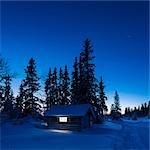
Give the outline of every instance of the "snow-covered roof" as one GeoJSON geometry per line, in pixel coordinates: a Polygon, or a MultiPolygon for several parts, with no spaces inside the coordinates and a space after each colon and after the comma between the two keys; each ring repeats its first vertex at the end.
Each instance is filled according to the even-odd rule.
{"type": "Polygon", "coordinates": [[[84,116],[90,109],[92,113],[94,116],[94,113],[91,105],[89,104],[78,104],[76,105],[62,105],[54,106],[48,110],[46,111],[45,111],[44,115],[47,116],[84,116]]]}

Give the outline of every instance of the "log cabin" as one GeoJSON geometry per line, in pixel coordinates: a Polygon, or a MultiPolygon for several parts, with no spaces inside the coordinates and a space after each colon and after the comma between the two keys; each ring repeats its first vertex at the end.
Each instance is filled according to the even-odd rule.
{"type": "Polygon", "coordinates": [[[48,128],[59,129],[67,129],[71,130],[75,129],[76,130],[80,130],[84,128],[89,128],[94,123],[96,119],[95,114],[93,108],[93,106],[89,104],[78,104],[76,105],[62,105],[54,106],[45,112],[44,114],[47,125],[48,128]]]}

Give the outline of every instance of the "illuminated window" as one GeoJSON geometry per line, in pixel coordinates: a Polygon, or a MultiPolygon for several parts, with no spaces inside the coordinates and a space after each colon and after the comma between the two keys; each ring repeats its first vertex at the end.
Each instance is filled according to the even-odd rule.
{"type": "Polygon", "coordinates": [[[67,122],[67,117],[59,117],[59,122],[67,122]]]}

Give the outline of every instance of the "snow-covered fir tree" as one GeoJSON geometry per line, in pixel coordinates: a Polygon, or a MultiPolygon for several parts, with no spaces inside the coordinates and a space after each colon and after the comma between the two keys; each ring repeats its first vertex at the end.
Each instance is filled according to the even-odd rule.
{"type": "Polygon", "coordinates": [[[94,75],[95,63],[94,65],[93,61],[95,57],[91,54],[93,54],[93,50],[89,39],[86,39],[84,43],[83,50],[80,55],[80,60],[79,64],[80,76],[80,103],[89,103],[93,104],[96,103],[96,89],[95,84],[96,86],[95,82],[96,80],[94,75]]]}
{"type": "Polygon", "coordinates": [[[100,110],[102,117],[104,113],[104,112],[108,111],[108,109],[106,103],[107,98],[105,94],[104,89],[105,88],[104,83],[102,77],[101,78],[99,85],[99,93],[98,104],[99,112],[100,110]]]}
{"type": "Polygon", "coordinates": [[[4,88],[1,84],[0,86],[0,112],[3,110],[4,106],[5,99],[4,94],[4,88]]]}
{"type": "Polygon", "coordinates": [[[40,112],[41,105],[40,104],[40,100],[36,95],[36,94],[39,90],[40,89],[39,80],[40,79],[37,74],[35,61],[32,57],[29,61],[29,63],[26,69],[25,68],[26,77],[24,81],[25,93],[26,101],[24,102],[25,106],[25,110],[23,111],[27,114],[30,114],[34,116],[35,114],[36,116],[37,112],[40,112]]]}
{"type": "Polygon", "coordinates": [[[12,79],[16,76],[16,74],[11,72],[10,69],[10,68],[7,61],[0,55],[0,110],[1,112],[4,111],[4,104],[6,108],[6,103],[8,104],[9,102],[10,108],[12,104],[13,106],[13,102],[11,105],[11,101],[13,101],[13,99],[10,101],[7,100],[12,98],[10,98],[10,93],[12,92],[11,87],[10,87],[12,79]]]}
{"type": "Polygon", "coordinates": [[[47,77],[45,81],[45,86],[44,86],[46,98],[45,100],[46,100],[45,104],[46,102],[46,109],[47,109],[51,108],[53,99],[53,97],[52,93],[53,95],[52,90],[52,73],[50,68],[47,76],[47,77]]]}
{"type": "Polygon", "coordinates": [[[58,103],[61,104],[62,104],[63,98],[63,71],[61,67],[59,71],[59,76],[58,81],[59,79],[58,86],[58,103]]]}
{"type": "Polygon", "coordinates": [[[58,82],[57,74],[57,70],[55,66],[52,78],[52,83],[53,87],[52,92],[53,96],[53,100],[52,105],[58,105],[59,103],[58,97],[59,99],[58,93],[59,95],[58,90],[58,85],[57,80],[58,82]]]}
{"type": "Polygon", "coordinates": [[[118,92],[116,90],[114,98],[114,103],[115,111],[120,112],[121,110],[120,102],[118,92]]]}
{"type": "Polygon", "coordinates": [[[112,104],[110,110],[110,114],[112,115],[114,113],[115,109],[114,104],[112,104]]]}
{"type": "Polygon", "coordinates": [[[147,109],[148,107],[146,101],[144,104],[144,116],[148,115],[147,114],[147,109]]]}
{"type": "Polygon", "coordinates": [[[0,55],[0,111],[3,111],[4,110],[5,96],[5,92],[6,84],[5,86],[7,76],[9,75],[10,77],[9,70],[9,69],[7,61],[0,55]]]}
{"type": "Polygon", "coordinates": [[[126,106],[125,111],[125,116],[128,116],[128,108],[126,106]]]}
{"type": "Polygon", "coordinates": [[[78,102],[81,103],[85,103],[85,101],[82,101],[83,94],[82,90],[83,84],[83,64],[81,54],[80,52],[79,62],[79,66],[78,64],[79,70],[79,97],[78,102]]]}
{"type": "Polygon", "coordinates": [[[77,57],[75,57],[75,61],[73,67],[72,77],[71,88],[71,96],[72,102],[73,104],[77,104],[78,103],[79,95],[79,81],[78,66],[78,62],[77,57]]]}
{"type": "Polygon", "coordinates": [[[66,105],[70,104],[71,103],[70,94],[70,80],[68,70],[66,65],[65,68],[63,78],[63,99],[61,104],[66,105]]]}
{"type": "Polygon", "coordinates": [[[13,108],[13,102],[14,104],[13,100],[14,102],[13,94],[11,88],[11,83],[12,79],[10,75],[8,75],[4,77],[4,107],[3,111],[8,114],[9,117],[12,118],[13,108]]]}
{"type": "Polygon", "coordinates": [[[15,117],[20,118],[22,115],[23,111],[24,107],[23,107],[25,100],[25,92],[23,84],[23,81],[20,85],[19,89],[19,93],[16,98],[16,99],[15,107],[16,113],[17,116],[15,117]]]}
{"type": "Polygon", "coordinates": [[[1,85],[4,80],[5,76],[7,76],[9,74],[10,75],[8,63],[0,54],[0,83],[1,85]]]}
{"type": "Polygon", "coordinates": [[[142,104],[141,107],[141,116],[144,116],[144,110],[145,112],[144,105],[145,104],[142,104]]]}
{"type": "Polygon", "coordinates": [[[120,103],[119,96],[116,90],[114,98],[114,104],[111,105],[111,116],[113,120],[120,120],[121,114],[121,108],[120,103]]]}

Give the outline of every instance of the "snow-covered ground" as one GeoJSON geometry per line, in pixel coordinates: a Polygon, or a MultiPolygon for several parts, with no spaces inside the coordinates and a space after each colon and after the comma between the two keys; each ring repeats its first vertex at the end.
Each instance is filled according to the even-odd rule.
{"type": "Polygon", "coordinates": [[[5,123],[1,125],[1,150],[17,150],[15,149],[22,150],[28,149],[39,150],[53,150],[57,149],[64,150],[78,150],[82,149],[86,150],[90,149],[91,150],[128,150],[132,150],[136,149],[141,150],[149,150],[149,128],[150,122],[141,120],[133,122],[133,121],[124,120],[119,122],[108,122],[108,121],[101,125],[93,125],[93,127],[89,129],[84,130],[80,132],[74,131],[60,130],[40,129],[35,127],[36,122],[30,122],[24,123],[20,125],[14,125],[11,123],[5,123]]]}

